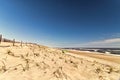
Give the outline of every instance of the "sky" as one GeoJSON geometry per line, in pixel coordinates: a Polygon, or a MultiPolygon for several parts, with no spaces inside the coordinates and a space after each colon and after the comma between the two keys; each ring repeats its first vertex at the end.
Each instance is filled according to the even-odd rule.
{"type": "Polygon", "coordinates": [[[3,37],[11,39],[15,38],[17,40],[21,40],[25,42],[33,42],[52,47],[120,47],[120,1],[118,0],[0,0],[0,32],[3,36],[3,37]]]}

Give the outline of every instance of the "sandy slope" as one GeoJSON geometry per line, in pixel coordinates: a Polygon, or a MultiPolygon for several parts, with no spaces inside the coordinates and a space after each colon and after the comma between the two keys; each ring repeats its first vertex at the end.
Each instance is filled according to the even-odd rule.
{"type": "Polygon", "coordinates": [[[108,63],[106,61],[97,59],[90,56],[77,55],[70,53],[66,53],[68,52],[62,53],[62,51],[61,50],[49,48],[44,46],[34,45],[30,44],[26,45],[24,44],[21,48],[20,44],[16,44],[16,46],[12,46],[12,44],[8,43],[2,43],[0,48],[0,80],[119,80],[120,78],[120,64],[109,61],[108,63]],[[108,64],[109,62],[111,64],[108,64]]]}
{"type": "Polygon", "coordinates": [[[90,52],[92,53],[88,52],[90,53],[84,51],[70,50],[69,52],[80,55],[87,56],[100,59],[106,60],[112,62],[114,62],[120,64],[120,56],[118,55],[119,56],[115,55],[105,54],[94,52],[90,52]]]}

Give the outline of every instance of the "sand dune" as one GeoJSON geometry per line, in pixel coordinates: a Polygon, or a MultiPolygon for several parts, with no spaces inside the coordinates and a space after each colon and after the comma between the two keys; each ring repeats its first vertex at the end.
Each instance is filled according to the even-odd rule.
{"type": "Polygon", "coordinates": [[[84,51],[70,50],[68,52],[80,55],[87,56],[91,57],[105,60],[116,63],[120,64],[120,55],[114,55],[108,54],[102,53],[104,54],[95,52],[89,52],[89,53],[84,51]]]}
{"type": "MultiPolygon", "coordinates": [[[[22,48],[19,43],[16,43],[13,47],[11,43],[1,43],[0,46],[0,80],[119,80],[120,78],[120,63],[115,61],[109,60],[108,63],[105,56],[105,60],[103,60],[98,57],[96,57],[84,55],[72,54],[75,52],[62,52],[62,50],[55,49],[39,45],[27,44],[23,44],[22,48]]],[[[119,56],[118,58],[115,60],[118,60],[119,56]]],[[[90,53],[89,55],[91,55],[90,53]]]]}

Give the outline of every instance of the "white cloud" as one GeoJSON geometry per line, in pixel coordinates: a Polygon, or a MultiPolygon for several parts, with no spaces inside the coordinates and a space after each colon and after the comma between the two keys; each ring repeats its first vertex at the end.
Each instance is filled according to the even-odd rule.
{"type": "Polygon", "coordinates": [[[113,39],[109,39],[98,41],[90,42],[86,44],[85,44],[82,46],[89,47],[120,47],[120,38],[111,38],[113,39]]]}
{"type": "Polygon", "coordinates": [[[92,44],[105,44],[116,43],[120,42],[120,38],[114,38],[112,39],[108,39],[100,41],[90,42],[92,44]]]}
{"type": "Polygon", "coordinates": [[[70,42],[66,43],[59,43],[59,45],[52,44],[55,46],[58,47],[97,47],[106,48],[104,47],[111,48],[119,48],[120,46],[120,38],[110,38],[112,39],[107,39],[96,41],[85,43],[68,43],[70,42]]]}
{"type": "Polygon", "coordinates": [[[111,35],[111,37],[115,37],[119,38],[120,37],[120,33],[115,33],[111,35]]]}

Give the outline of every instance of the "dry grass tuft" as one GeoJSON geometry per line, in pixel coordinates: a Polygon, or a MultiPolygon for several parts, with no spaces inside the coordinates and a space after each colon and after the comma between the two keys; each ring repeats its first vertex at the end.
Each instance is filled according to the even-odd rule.
{"type": "Polygon", "coordinates": [[[6,54],[11,55],[9,56],[14,56],[15,58],[15,54],[10,50],[7,50],[6,54]]]}
{"type": "Polygon", "coordinates": [[[0,71],[2,72],[6,72],[7,70],[6,66],[4,62],[5,61],[1,61],[3,65],[1,67],[0,71]]]}
{"type": "Polygon", "coordinates": [[[71,78],[64,72],[62,67],[60,67],[55,71],[54,70],[53,74],[56,78],[64,80],[64,79],[67,80],[71,78]]]}

